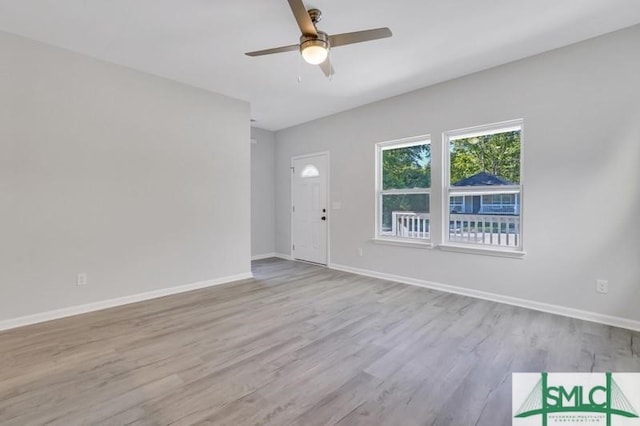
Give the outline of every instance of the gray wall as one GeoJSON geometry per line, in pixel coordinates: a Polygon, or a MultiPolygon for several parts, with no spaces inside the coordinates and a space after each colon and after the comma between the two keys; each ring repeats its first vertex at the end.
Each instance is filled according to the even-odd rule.
{"type": "Polygon", "coordinates": [[[0,320],[56,309],[250,272],[250,135],[249,104],[0,32],[0,286],[0,320]],[[88,286],[75,286],[77,272],[88,273],[88,286]]]}
{"type": "MultiPolygon", "coordinates": [[[[640,198],[638,188],[640,180],[640,58],[638,54],[640,25],[615,33],[301,125],[277,133],[276,186],[276,252],[290,254],[290,199],[289,164],[291,156],[327,150],[331,153],[331,201],[340,201],[342,209],[330,211],[331,264],[397,275],[627,318],[640,321],[640,198]],[[525,259],[515,259],[374,244],[374,146],[375,142],[431,133],[435,156],[442,155],[441,136],[443,131],[518,118],[524,118],[524,242],[527,253],[525,259]],[[597,277],[610,280],[610,293],[602,296],[594,291],[597,277]],[[357,247],[364,247],[364,257],[357,256],[357,247]]],[[[431,213],[439,217],[441,169],[434,168],[431,213]]]]}
{"type": "Polygon", "coordinates": [[[274,228],[275,224],[275,134],[269,131],[252,127],[251,132],[252,143],[251,148],[251,255],[256,256],[273,254],[275,250],[274,228]]]}

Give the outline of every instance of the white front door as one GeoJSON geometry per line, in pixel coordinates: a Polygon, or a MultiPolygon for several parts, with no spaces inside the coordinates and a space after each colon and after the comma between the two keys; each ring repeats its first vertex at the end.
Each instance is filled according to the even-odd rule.
{"type": "Polygon", "coordinates": [[[317,154],[292,158],[292,258],[322,264],[327,264],[328,218],[328,202],[327,198],[328,172],[328,154],[317,154]]]}

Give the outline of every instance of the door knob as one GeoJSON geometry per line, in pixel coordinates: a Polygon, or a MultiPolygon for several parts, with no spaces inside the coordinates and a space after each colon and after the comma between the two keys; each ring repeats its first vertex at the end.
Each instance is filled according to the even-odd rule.
{"type": "Polygon", "coordinates": [[[322,216],[321,219],[321,220],[326,221],[326,216],[322,216]]]}

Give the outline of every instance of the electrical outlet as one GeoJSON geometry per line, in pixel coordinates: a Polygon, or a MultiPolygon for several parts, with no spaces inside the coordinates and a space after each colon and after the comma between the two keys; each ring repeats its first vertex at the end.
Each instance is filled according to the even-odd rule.
{"type": "Polygon", "coordinates": [[[77,276],[76,285],[79,286],[83,286],[87,284],[88,282],[88,278],[87,273],[78,273],[77,276]]]}
{"type": "Polygon", "coordinates": [[[609,289],[608,280],[598,279],[596,281],[596,292],[604,294],[607,294],[609,289]]]}
{"type": "Polygon", "coordinates": [[[363,255],[363,249],[362,247],[358,247],[357,250],[357,252],[358,256],[362,257],[363,255]]]}

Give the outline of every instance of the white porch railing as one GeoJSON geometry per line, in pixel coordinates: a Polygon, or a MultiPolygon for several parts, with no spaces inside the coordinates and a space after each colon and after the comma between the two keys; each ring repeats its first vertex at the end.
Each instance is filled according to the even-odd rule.
{"type": "MultiPolygon", "coordinates": [[[[456,242],[495,246],[518,247],[520,243],[520,217],[511,215],[463,214],[450,213],[449,218],[449,242],[456,242]]],[[[393,211],[392,216],[392,230],[384,234],[391,236],[416,239],[430,239],[430,213],[421,213],[401,211],[393,211]]]]}
{"type": "Polygon", "coordinates": [[[509,215],[487,215],[455,214],[451,213],[449,217],[449,241],[453,242],[457,242],[499,246],[518,247],[520,243],[520,217],[509,215]]]}
{"type": "Polygon", "coordinates": [[[430,239],[430,224],[429,213],[420,213],[401,211],[392,211],[392,229],[391,236],[420,239],[430,239]]]}

